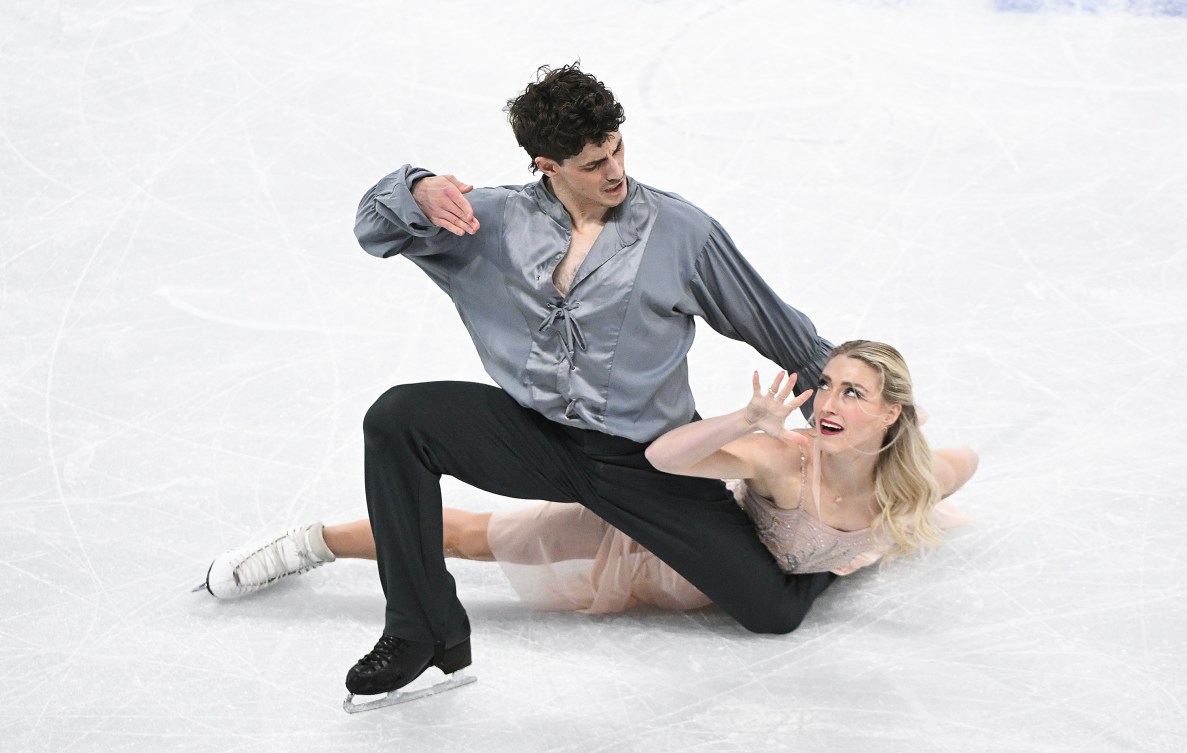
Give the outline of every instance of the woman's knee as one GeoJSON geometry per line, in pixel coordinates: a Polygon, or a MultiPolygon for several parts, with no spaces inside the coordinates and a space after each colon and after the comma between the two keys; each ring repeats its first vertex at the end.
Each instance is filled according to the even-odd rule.
{"type": "Polygon", "coordinates": [[[446,556],[483,561],[493,560],[488,540],[490,513],[464,511],[447,507],[443,509],[443,543],[446,556]]]}

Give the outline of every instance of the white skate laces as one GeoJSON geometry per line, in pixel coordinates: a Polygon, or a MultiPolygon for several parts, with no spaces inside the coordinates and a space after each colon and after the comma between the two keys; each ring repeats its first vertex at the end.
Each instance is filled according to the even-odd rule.
{"type": "Polygon", "coordinates": [[[223,599],[236,599],[266,588],[287,577],[304,573],[337,559],[324,543],[322,522],[315,522],[290,529],[280,536],[260,545],[245,547],[222,554],[212,562],[204,583],[196,587],[194,591],[205,589],[214,596],[223,599]]]}

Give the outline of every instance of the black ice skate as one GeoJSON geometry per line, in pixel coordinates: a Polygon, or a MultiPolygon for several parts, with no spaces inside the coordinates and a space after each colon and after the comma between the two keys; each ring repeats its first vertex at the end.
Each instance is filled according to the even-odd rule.
{"type": "Polygon", "coordinates": [[[347,673],[346,684],[349,694],[343,703],[344,710],[351,714],[403,703],[450,690],[475,682],[475,678],[459,672],[471,664],[470,629],[468,620],[455,640],[436,645],[425,642],[411,641],[387,635],[382,636],[372,651],[365,656],[347,673]],[[448,676],[445,680],[425,689],[409,692],[397,692],[413,681],[431,667],[436,667],[448,676]],[[354,695],[375,695],[385,693],[384,698],[362,703],[353,703],[354,695]]]}

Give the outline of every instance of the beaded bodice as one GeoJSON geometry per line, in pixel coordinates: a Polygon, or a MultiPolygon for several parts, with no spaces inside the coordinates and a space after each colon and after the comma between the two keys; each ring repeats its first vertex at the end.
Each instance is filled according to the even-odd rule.
{"type": "Polygon", "coordinates": [[[842,574],[851,572],[858,556],[878,549],[871,528],[854,531],[842,531],[829,526],[810,514],[805,508],[806,460],[801,454],[801,487],[798,507],[791,509],[778,507],[773,501],[754,492],[742,482],[734,487],[735,498],[752,520],[759,538],[773,555],[784,571],[789,573],[838,572],[842,574]]]}

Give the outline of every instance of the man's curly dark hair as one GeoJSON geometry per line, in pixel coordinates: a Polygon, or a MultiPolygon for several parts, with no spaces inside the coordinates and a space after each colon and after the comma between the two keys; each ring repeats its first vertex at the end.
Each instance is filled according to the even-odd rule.
{"type": "Polygon", "coordinates": [[[579,62],[553,69],[546,65],[538,69],[536,82],[528,85],[521,95],[508,101],[505,110],[518,143],[526,150],[532,161],[529,170],[536,172],[535,158],[541,156],[560,162],[578,154],[589,144],[602,144],[625,120],[624,110],[608,88],[593,76],[580,70],[579,62]]]}

